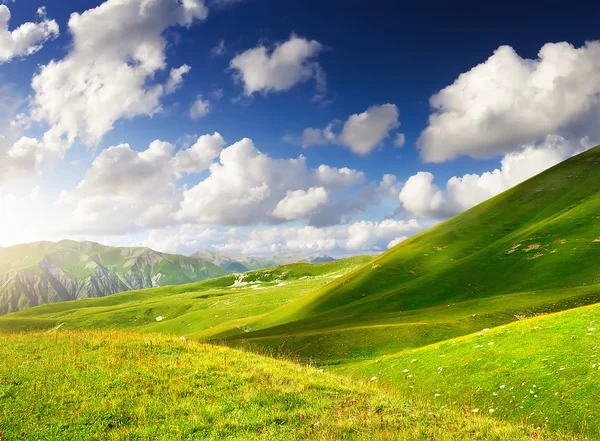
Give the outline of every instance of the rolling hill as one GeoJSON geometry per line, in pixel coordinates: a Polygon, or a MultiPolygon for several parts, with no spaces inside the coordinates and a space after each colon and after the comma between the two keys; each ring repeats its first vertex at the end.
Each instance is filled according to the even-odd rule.
{"type": "Polygon", "coordinates": [[[45,305],[0,317],[0,331],[48,329],[61,325],[66,329],[134,329],[140,331],[176,333],[188,337],[207,339],[232,327],[243,332],[250,332],[253,328],[249,325],[250,321],[291,302],[372,260],[368,255],[318,264],[298,263],[240,274],[233,274],[196,283],[130,291],[101,298],[93,298],[45,305]]]}
{"type": "Polygon", "coordinates": [[[297,300],[262,317],[249,326],[262,329],[246,334],[232,328],[218,337],[228,339],[233,344],[251,344],[272,349],[282,348],[323,363],[334,363],[370,358],[467,334],[536,314],[563,310],[600,301],[600,275],[594,263],[600,261],[600,146],[566,161],[490,200],[401,243],[365,266],[297,300]]]}
{"type": "Polygon", "coordinates": [[[43,304],[93,297],[100,297],[128,290],[194,282],[223,275],[230,272],[201,259],[161,253],[145,248],[123,248],[109,247],[90,242],[61,241],[57,243],[43,242],[0,248],[0,315],[43,304]]]}
{"type": "Polygon", "coordinates": [[[388,440],[392,439],[446,441],[563,440],[578,441],[584,438],[498,420],[460,408],[434,408],[425,401],[407,402],[377,387],[376,383],[349,379],[295,364],[243,352],[162,335],[115,332],[68,332],[60,329],[52,332],[0,335],[0,438],[55,441],[62,440],[227,440],[388,440]]]}

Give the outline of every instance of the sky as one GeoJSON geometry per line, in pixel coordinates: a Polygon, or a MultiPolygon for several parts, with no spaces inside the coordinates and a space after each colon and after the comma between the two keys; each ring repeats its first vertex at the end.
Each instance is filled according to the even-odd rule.
{"type": "Polygon", "coordinates": [[[337,256],[382,252],[411,236],[488,199],[566,159],[600,143],[600,6],[591,2],[427,2],[276,0],[7,0],[0,0],[0,246],[44,240],[89,240],[115,246],[147,246],[161,251],[188,254],[203,249],[264,256],[280,253],[325,254],[337,256]]]}

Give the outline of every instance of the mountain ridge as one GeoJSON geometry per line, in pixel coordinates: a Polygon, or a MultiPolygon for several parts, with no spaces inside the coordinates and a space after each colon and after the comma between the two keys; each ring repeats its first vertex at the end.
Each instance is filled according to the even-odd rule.
{"type": "Polygon", "coordinates": [[[228,271],[201,259],[159,252],[146,247],[111,247],[88,241],[82,242],[65,240],[57,242],[37,242],[0,248],[0,315],[43,304],[92,297],[100,297],[130,290],[194,282],[228,274],[228,271]]]}

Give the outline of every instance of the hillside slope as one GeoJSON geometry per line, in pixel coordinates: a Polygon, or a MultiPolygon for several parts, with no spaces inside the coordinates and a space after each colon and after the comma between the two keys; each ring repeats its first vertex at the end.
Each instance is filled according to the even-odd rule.
{"type": "Polygon", "coordinates": [[[93,297],[100,297],[128,290],[194,282],[227,274],[228,271],[201,259],[161,253],[142,247],[124,248],[109,247],[90,242],[61,241],[57,243],[44,242],[0,248],[0,315],[43,304],[93,297]]]}
{"type": "Polygon", "coordinates": [[[465,409],[450,408],[440,409],[415,401],[409,404],[379,389],[376,384],[347,379],[306,367],[225,348],[196,343],[162,335],[109,332],[65,332],[58,330],[51,333],[8,334],[0,336],[0,439],[47,440],[185,440],[388,440],[392,439],[445,441],[476,440],[484,441],[576,440],[580,438],[495,420],[486,415],[476,415],[465,409]]]}
{"type": "Polygon", "coordinates": [[[364,267],[262,318],[263,330],[243,335],[233,329],[221,336],[278,348],[284,343],[292,351],[309,358],[315,352],[323,360],[367,358],[466,334],[479,329],[516,320],[519,316],[560,310],[600,301],[600,275],[594,263],[600,260],[600,146],[566,161],[492,199],[398,245],[364,267]]]}
{"type": "Polygon", "coordinates": [[[600,417],[598,413],[600,374],[600,304],[534,318],[491,329],[485,329],[470,335],[343,368],[338,371],[369,379],[376,375],[379,382],[390,386],[406,397],[417,396],[426,397],[441,405],[456,402],[489,414],[491,408],[495,417],[517,421],[525,420],[530,424],[581,433],[592,439],[600,439],[600,417]]]}

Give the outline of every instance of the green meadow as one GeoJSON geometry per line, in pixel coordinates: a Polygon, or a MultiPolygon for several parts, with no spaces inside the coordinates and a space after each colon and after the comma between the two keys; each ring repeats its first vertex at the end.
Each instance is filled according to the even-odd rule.
{"type": "Polygon", "coordinates": [[[476,415],[463,409],[433,409],[424,401],[407,401],[381,390],[375,383],[356,380],[320,371],[313,368],[230,349],[162,335],[109,331],[77,332],[73,330],[0,336],[0,438],[8,440],[220,440],[300,440],[309,439],[332,440],[476,440],[487,441],[544,439],[549,440],[578,440],[583,438],[499,421],[487,415],[476,415]]]}

